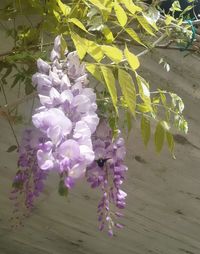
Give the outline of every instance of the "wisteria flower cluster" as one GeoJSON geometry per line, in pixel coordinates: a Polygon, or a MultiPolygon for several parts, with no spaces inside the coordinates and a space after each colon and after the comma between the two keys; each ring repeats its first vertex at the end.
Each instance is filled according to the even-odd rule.
{"type": "Polygon", "coordinates": [[[39,72],[34,75],[32,79],[37,88],[40,101],[42,106],[36,109],[36,113],[33,115],[32,120],[35,127],[40,130],[43,135],[46,139],[46,141],[37,152],[37,159],[39,166],[42,170],[57,170],[64,178],[65,185],[69,188],[73,187],[76,179],[84,176],[86,168],[94,159],[94,153],[92,147],[91,136],[96,129],[99,119],[96,113],[97,107],[96,102],[96,96],[92,89],[86,87],[88,82],[85,70],[84,65],[80,63],[78,57],[75,52],[69,53],[67,57],[67,61],[63,63],[59,62],[61,42],[60,37],[57,37],[51,55],[52,65],[50,66],[39,58],[38,65],[39,72]]]}
{"type": "Polygon", "coordinates": [[[93,148],[95,152],[95,159],[91,165],[87,169],[86,177],[92,188],[100,187],[103,193],[103,195],[99,203],[97,213],[98,211],[99,229],[102,230],[107,227],[109,235],[112,236],[113,234],[113,227],[121,228],[124,226],[116,222],[116,218],[124,215],[117,210],[125,208],[125,199],[127,195],[121,188],[121,184],[123,183],[125,172],[127,171],[127,167],[124,164],[124,158],[126,153],[124,143],[124,139],[120,135],[112,142],[112,132],[110,128],[107,124],[105,120],[102,120],[99,125],[93,137],[93,148]]]}
{"type": "Polygon", "coordinates": [[[23,192],[25,196],[25,201],[27,208],[32,208],[34,199],[43,189],[43,182],[50,171],[57,171],[66,189],[71,189],[74,185],[76,180],[85,176],[92,187],[101,187],[103,195],[98,207],[98,211],[101,231],[107,221],[109,235],[113,235],[113,226],[122,227],[122,225],[114,222],[114,217],[122,215],[116,211],[111,211],[110,204],[113,204],[120,209],[125,207],[125,201],[126,193],[122,191],[120,187],[124,179],[124,174],[127,169],[123,162],[125,154],[124,142],[123,138],[119,137],[112,141],[112,133],[110,128],[106,125],[105,120],[99,121],[97,113],[96,95],[92,88],[88,88],[88,81],[84,64],[80,62],[76,52],[65,52],[66,59],[61,61],[61,38],[59,35],[55,40],[53,49],[51,53],[51,65],[41,59],[37,60],[38,72],[32,76],[33,85],[36,87],[41,105],[36,109],[32,119],[34,128],[25,130],[20,149],[19,150],[19,159],[18,163],[20,168],[13,181],[13,199],[16,199],[16,195],[23,192]]]}
{"type": "MultiPolygon", "coordinates": [[[[43,141],[43,137],[41,137],[40,133],[34,128],[29,128],[24,131],[20,148],[19,149],[19,154],[18,165],[19,169],[14,178],[12,186],[14,188],[11,192],[10,199],[14,200],[14,205],[15,207],[13,212],[16,214],[16,218],[19,223],[21,223],[21,219],[19,217],[19,212],[22,212],[23,217],[28,215],[27,211],[31,211],[34,206],[34,202],[36,197],[38,197],[40,193],[44,190],[44,182],[47,177],[47,171],[42,170],[38,165],[36,155],[39,148],[43,141]],[[20,198],[24,196],[24,199],[20,198]],[[22,209],[22,211],[19,210],[22,209]]],[[[13,223],[12,227],[15,224],[13,223]]]]}

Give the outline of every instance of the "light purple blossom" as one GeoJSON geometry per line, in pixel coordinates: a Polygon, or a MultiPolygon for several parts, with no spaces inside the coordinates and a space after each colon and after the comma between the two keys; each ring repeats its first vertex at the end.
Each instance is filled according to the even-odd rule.
{"type": "Polygon", "coordinates": [[[117,209],[123,209],[125,206],[125,200],[127,195],[121,188],[127,169],[123,162],[125,155],[125,151],[124,142],[123,138],[119,135],[113,142],[112,137],[112,133],[110,128],[107,124],[105,120],[102,120],[93,136],[93,148],[95,152],[95,160],[87,169],[86,175],[87,179],[90,184],[92,188],[100,187],[103,192],[103,195],[99,203],[98,208],[98,220],[100,224],[98,229],[102,230],[107,226],[108,233],[111,237],[113,234],[113,227],[121,228],[124,226],[114,221],[116,217],[120,217],[117,209]],[[114,204],[115,208],[114,210],[112,210],[110,204],[114,204]]]}
{"type": "Polygon", "coordinates": [[[34,205],[35,200],[44,189],[44,181],[47,177],[48,173],[48,170],[42,170],[37,161],[37,152],[40,146],[44,146],[43,145],[45,141],[41,135],[41,133],[34,128],[29,128],[24,131],[22,138],[21,144],[19,149],[18,170],[13,180],[11,196],[10,198],[14,201],[14,205],[15,209],[14,211],[16,214],[16,219],[17,217],[20,224],[22,219],[19,215],[20,213],[19,207],[22,203],[27,211],[31,211],[34,205]]]}
{"type": "Polygon", "coordinates": [[[34,75],[32,80],[37,89],[40,102],[42,106],[38,108],[32,118],[33,123],[36,128],[40,130],[45,139],[53,145],[48,151],[42,146],[37,152],[38,164],[42,170],[57,170],[60,175],[66,179],[67,187],[71,188],[74,184],[75,180],[84,176],[87,166],[94,161],[94,154],[91,137],[92,133],[94,133],[99,122],[99,119],[96,113],[97,108],[96,101],[96,96],[93,89],[85,87],[88,83],[84,64],[80,62],[76,52],[69,53],[64,61],[60,61],[61,41],[60,35],[55,40],[53,49],[51,55],[52,64],[49,65],[39,58],[37,63],[39,72],[34,75]]]}

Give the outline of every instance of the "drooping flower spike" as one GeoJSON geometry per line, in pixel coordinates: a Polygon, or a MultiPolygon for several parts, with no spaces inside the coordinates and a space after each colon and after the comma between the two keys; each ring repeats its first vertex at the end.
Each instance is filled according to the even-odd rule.
{"type": "Polygon", "coordinates": [[[42,170],[56,170],[63,177],[67,188],[72,188],[76,179],[83,177],[87,166],[94,160],[94,153],[92,147],[91,136],[94,132],[99,121],[96,111],[97,107],[96,102],[96,96],[92,88],[86,87],[88,83],[87,76],[84,65],[80,63],[76,52],[69,53],[65,61],[60,62],[61,39],[58,35],[55,40],[54,47],[51,54],[51,58],[52,62],[51,66],[39,59],[37,63],[39,72],[34,75],[32,79],[37,89],[41,105],[36,111],[32,118],[34,126],[41,131],[42,135],[46,138],[46,142],[37,153],[38,164],[42,170]]]}
{"type": "Polygon", "coordinates": [[[95,159],[93,163],[88,167],[86,172],[87,180],[90,184],[92,188],[100,188],[103,194],[98,206],[97,212],[98,212],[99,229],[102,230],[105,228],[108,230],[108,235],[113,236],[113,227],[121,228],[124,226],[117,222],[117,218],[123,216],[118,210],[125,208],[125,200],[127,195],[121,188],[125,175],[127,168],[124,164],[125,150],[124,142],[123,138],[119,135],[113,142],[112,137],[112,133],[110,128],[107,124],[105,120],[102,120],[93,136],[93,147],[95,154],[95,159]]]}
{"type": "Polygon", "coordinates": [[[61,195],[69,189],[73,188],[77,180],[86,176],[88,181],[93,188],[100,187],[103,192],[103,195],[98,206],[98,219],[100,223],[100,230],[107,226],[109,235],[113,235],[113,227],[121,228],[123,226],[116,221],[116,217],[122,216],[117,209],[121,209],[125,207],[125,202],[126,194],[120,187],[124,179],[124,175],[127,168],[123,163],[125,154],[124,141],[119,135],[113,142],[111,130],[104,120],[99,123],[99,119],[96,112],[97,111],[96,96],[92,88],[88,87],[89,83],[84,64],[80,62],[76,52],[67,53],[66,59],[61,59],[61,38],[59,35],[55,40],[53,49],[51,53],[51,65],[41,59],[37,59],[38,72],[32,76],[32,81],[37,90],[40,103],[40,107],[36,108],[32,120],[34,128],[25,129],[19,152],[19,158],[18,163],[19,169],[13,181],[13,189],[10,197],[15,200],[15,206],[18,211],[19,205],[19,196],[24,198],[23,203],[30,211],[33,207],[35,198],[43,191],[44,181],[51,171],[56,171],[60,177],[59,192],[61,195]],[[115,206],[114,210],[110,208],[112,204],[115,206]]]}

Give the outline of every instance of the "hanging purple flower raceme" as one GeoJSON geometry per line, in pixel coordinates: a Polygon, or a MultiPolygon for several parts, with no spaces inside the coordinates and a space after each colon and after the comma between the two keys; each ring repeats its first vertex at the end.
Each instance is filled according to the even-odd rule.
{"type": "Polygon", "coordinates": [[[93,162],[94,158],[94,154],[92,146],[91,136],[95,131],[99,121],[96,111],[97,107],[96,102],[96,96],[92,88],[87,88],[88,81],[84,65],[80,63],[79,59],[76,52],[69,53],[64,61],[60,61],[61,51],[61,38],[59,35],[55,40],[54,47],[51,53],[52,65],[49,64],[40,59],[37,62],[39,72],[33,75],[32,80],[37,89],[41,105],[36,111],[32,118],[33,124],[39,130],[46,141],[37,152],[37,158],[38,164],[41,170],[54,170],[58,171],[67,188],[72,188],[76,180],[84,176],[87,166],[93,162]]]}
{"type": "Polygon", "coordinates": [[[87,180],[90,184],[92,188],[101,188],[103,195],[99,203],[98,208],[98,213],[99,229],[102,230],[107,226],[108,233],[111,237],[113,234],[113,227],[121,228],[124,226],[116,222],[117,217],[124,216],[118,211],[126,206],[125,199],[127,195],[121,188],[121,184],[123,183],[125,172],[127,171],[127,167],[125,166],[123,161],[125,156],[125,152],[124,139],[119,135],[113,142],[112,137],[112,132],[110,128],[107,124],[105,120],[102,120],[93,136],[93,148],[95,152],[95,159],[93,163],[88,167],[86,172],[87,180]]]}
{"type": "Polygon", "coordinates": [[[43,190],[44,186],[44,182],[47,176],[48,171],[44,171],[39,168],[36,155],[37,151],[44,141],[40,136],[40,133],[36,129],[30,128],[24,131],[21,144],[19,149],[19,153],[18,166],[19,169],[15,176],[13,180],[12,189],[10,199],[14,200],[14,208],[15,206],[14,213],[17,215],[13,218],[17,219],[17,224],[21,222],[22,218],[19,215],[21,208],[24,213],[22,216],[27,216],[27,211],[31,211],[34,205],[35,200],[43,190]]]}

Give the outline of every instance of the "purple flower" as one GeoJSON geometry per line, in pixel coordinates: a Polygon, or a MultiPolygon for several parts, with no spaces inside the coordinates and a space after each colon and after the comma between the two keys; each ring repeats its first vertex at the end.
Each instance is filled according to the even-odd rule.
{"type": "Polygon", "coordinates": [[[68,187],[74,186],[75,180],[84,176],[87,166],[94,161],[94,155],[91,137],[92,133],[94,133],[99,122],[99,119],[96,113],[97,108],[96,101],[96,96],[93,89],[85,87],[88,83],[84,64],[80,62],[76,52],[69,53],[64,61],[60,62],[61,41],[61,37],[57,36],[55,40],[53,49],[51,55],[52,64],[49,65],[40,59],[37,61],[39,72],[33,75],[33,82],[37,89],[40,102],[42,106],[38,108],[32,118],[34,126],[42,132],[45,140],[52,143],[52,146],[48,151],[44,146],[39,148],[37,152],[37,158],[39,167],[43,170],[57,170],[61,177],[65,177],[68,187]]]}
{"type": "Polygon", "coordinates": [[[42,131],[42,132],[47,134],[45,135],[52,140],[51,141],[55,144],[59,143],[63,137],[65,137],[71,132],[72,128],[72,123],[68,117],[66,117],[63,111],[57,108],[51,108],[51,109],[37,113],[33,115],[32,120],[35,127],[42,131]]]}
{"type": "Polygon", "coordinates": [[[113,234],[113,227],[120,228],[124,226],[115,222],[116,216],[120,213],[116,210],[125,208],[125,201],[127,194],[121,189],[121,185],[124,179],[124,175],[128,168],[123,164],[123,161],[125,154],[124,140],[119,135],[113,142],[112,137],[112,133],[105,120],[102,120],[93,136],[93,146],[95,154],[95,160],[87,169],[86,175],[87,179],[90,184],[92,188],[100,187],[103,192],[103,195],[99,203],[98,208],[98,220],[100,224],[98,229],[102,230],[106,227],[110,236],[114,235],[113,234]],[[114,210],[111,209],[111,204],[115,206],[114,210]]]}
{"type": "Polygon", "coordinates": [[[44,140],[41,133],[37,129],[31,128],[24,130],[21,143],[19,151],[19,156],[18,163],[19,169],[14,178],[12,186],[11,198],[14,202],[16,216],[21,224],[20,209],[19,211],[21,203],[28,211],[31,211],[34,205],[35,200],[43,190],[44,186],[44,181],[48,174],[48,170],[42,170],[38,163],[37,158],[37,153],[39,148],[43,146],[46,150],[50,149],[51,144],[48,143],[44,144],[44,140]]]}

